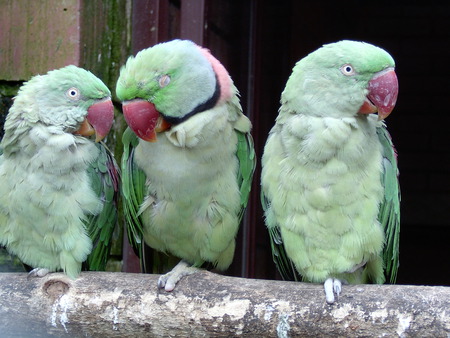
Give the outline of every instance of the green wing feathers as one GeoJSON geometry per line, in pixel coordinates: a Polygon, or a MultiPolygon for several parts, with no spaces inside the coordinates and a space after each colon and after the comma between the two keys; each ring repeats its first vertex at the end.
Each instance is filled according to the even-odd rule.
{"type": "Polygon", "coordinates": [[[255,170],[256,164],[256,155],[254,150],[254,146],[252,137],[250,133],[244,133],[240,131],[236,130],[238,138],[238,142],[236,155],[237,155],[239,161],[238,184],[240,188],[240,194],[241,210],[239,214],[239,220],[241,221],[247,205],[251,189],[253,175],[255,170]]]}
{"type": "Polygon", "coordinates": [[[378,136],[383,148],[383,164],[382,183],[385,192],[383,201],[380,207],[378,219],[384,229],[385,237],[385,244],[383,252],[383,259],[385,270],[386,282],[395,283],[399,264],[399,248],[400,226],[400,190],[398,178],[397,156],[390,135],[384,126],[376,129],[378,136]]]}
{"type": "Polygon", "coordinates": [[[85,263],[88,270],[102,271],[105,270],[109,255],[111,246],[113,233],[117,222],[117,202],[119,187],[119,169],[110,150],[102,143],[95,144],[99,150],[99,156],[88,169],[88,174],[90,178],[92,188],[99,197],[103,203],[103,209],[98,215],[89,215],[84,222],[93,243],[93,249],[85,263]]]}
{"type": "Polygon", "coordinates": [[[144,193],[146,176],[144,172],[134,163],[134,148],[138,145],[139,141],[137,137],[130,128],[127,128],[123,135],[122,141],[124,148],[121,165],[122,171],[122,189],[124,214],[128,238],[132,246],[137,253],[141,253],[143,242],[143,225],[139,215],[139,209],[144,200],[144,193]]]}
{"type": "Polygon", "coordinates": [[[271,247],[273,261],[275,264],[283,280],[294,281],[301,281],[302,279],[301,275],[297,271],[292,260],[288,257],[284,246],[279,226],[278,224],[274,224],[274,220],[268,215],[269,205],[270,201],[266,197],[261,189],[261,202],[266,218],[267,228],[268,230],[271,247]]]}

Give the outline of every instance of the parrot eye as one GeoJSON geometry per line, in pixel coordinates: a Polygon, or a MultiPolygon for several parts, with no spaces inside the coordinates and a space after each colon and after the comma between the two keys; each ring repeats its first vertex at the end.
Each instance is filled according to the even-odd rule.
{"type": "Polygon", "coordinates": [[[67,97],[73,100],[75,100],[79,98],[80,96],[80,92],[77,88],[73,87],[69,89],[68,89],[66,93],[67,97]]]}
{"type": "Polygon", "coordinates": [[[355,73],[354,69],[351,64],[346,64],[342,66],[341,65],[340,70],[344,75],[349,76],[354,75],[355,73]]]}
{"type": "Polygon", "coordinates": [[[162,88],[167,86],[170,82],[170,80],[171,80],[169,75],[164,75],[160,77],[158,81],[159,82],[159,86],[162,88]]]}

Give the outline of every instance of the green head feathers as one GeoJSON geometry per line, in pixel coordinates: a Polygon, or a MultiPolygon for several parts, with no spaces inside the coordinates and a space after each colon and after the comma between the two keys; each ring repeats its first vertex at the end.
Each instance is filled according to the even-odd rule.
{"type": "Polygon", "coordinates": [[[373,74],[389,67],[395,67],[395,63],[392,57],[384,50],[368,43],[354,41],[345,40],[325,45],[321,48],[310,54],[297,64],[304,63],[308,64],[312,63],[328,69],[332,69],[336,73],[342,65],[351,64],[358,75],[364,78],[368,81],[373,74]]]}
{"type": "Polygon", "coordinates": [[[162,43],[141,51],[134,57],[130,57],[121,71],[116,88],[117,97],[122,101],[127,101],[139,98],[151,102],[162,115],[169,120],[181,119],[191,113],[198,107],[206,103],[217,95],[218,87],[217,80],[212,65],[205,56],[200,47],[188,40],[174,40],[169,42],[162,43]]]}
{"type": "Polygon", "coordinates": [[[283,107],[281,111],[293,111],[307,115],[343,117],[356,115],[368,92],[368,83],[375,74],[385,69],[395,67],[395,63],[392,57],[384,50],[368,43],[347,40],[325,45],[299,61],[295,66],[282,95],[282,101],[283,107]]]}
{"type": "Polygon", "coordinates": [[[35,76],[22,86],[18,94],[10,111],[11,118],[15,115],[22,115],[24,119],[32,123],[41,122],[48,125],[53,125],[74,128],[82,121],[87,114],[87,109],[97,100],[110,97],[111,93],[104,83],[90,72],[75,66],[71,65],[66,67],[48,72],[47,74],[40,76],[35,76]]]}

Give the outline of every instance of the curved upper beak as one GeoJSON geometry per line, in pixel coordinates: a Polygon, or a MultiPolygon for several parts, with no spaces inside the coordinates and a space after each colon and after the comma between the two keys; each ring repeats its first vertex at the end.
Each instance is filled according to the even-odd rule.
{"type": "Polygon", "coordinates": [[[98,142],[105,138],[109,132],[112,126],[114,119],[114,108],[110,97],[102,100],[95,103],[88,108],[88,113],[85,120],[81,123],[80,128],[74,133],[85,136],[92,136],[95,132],[96,138],[95,142],[98,142]]]}
{"type": "Polygon", "coordinates": [[[368,114],[378,112],[378,119],[383,120],[390,115],[396,104],[398,93],[398,80],[395,72],[393,68],[388,68],[375,74],[368,84],[368,94],[363,104],[360,108],[359,113],[364,114],[368,114]]]}
{"type": "Polygon", "coordinates": [[[142,99],[137,99],[123,102],[122,107],[124,116],[126,121],[129,126],[138,137],[149,142],[157,142],[156,132],[161,132],[167,129],[171,126],[161,115],[156,109],[155,105],[152,103],[142,99]]]}

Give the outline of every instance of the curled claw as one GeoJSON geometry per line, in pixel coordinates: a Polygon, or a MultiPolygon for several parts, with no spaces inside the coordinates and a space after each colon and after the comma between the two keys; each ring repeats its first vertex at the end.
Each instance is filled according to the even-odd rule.
{"type": "Polygon", "coordinates": [[[199,269],[192,266],[188,263],[182,260],[171,270],[171,271],[165,274],[160,276],[158,280],[158,288],[160,289],[164,288],[168,292],[173,291],[177,283],[185,276],[191,275],[199,270],[199,269]]]}
{"type": "Polygon", "coordinates": [[[38,277],[42,277],[46,276],[49,272],[49,270],[44,268],[36,268],[32,270],[28,273],[27,279],[28,278],[38,277]]]}

